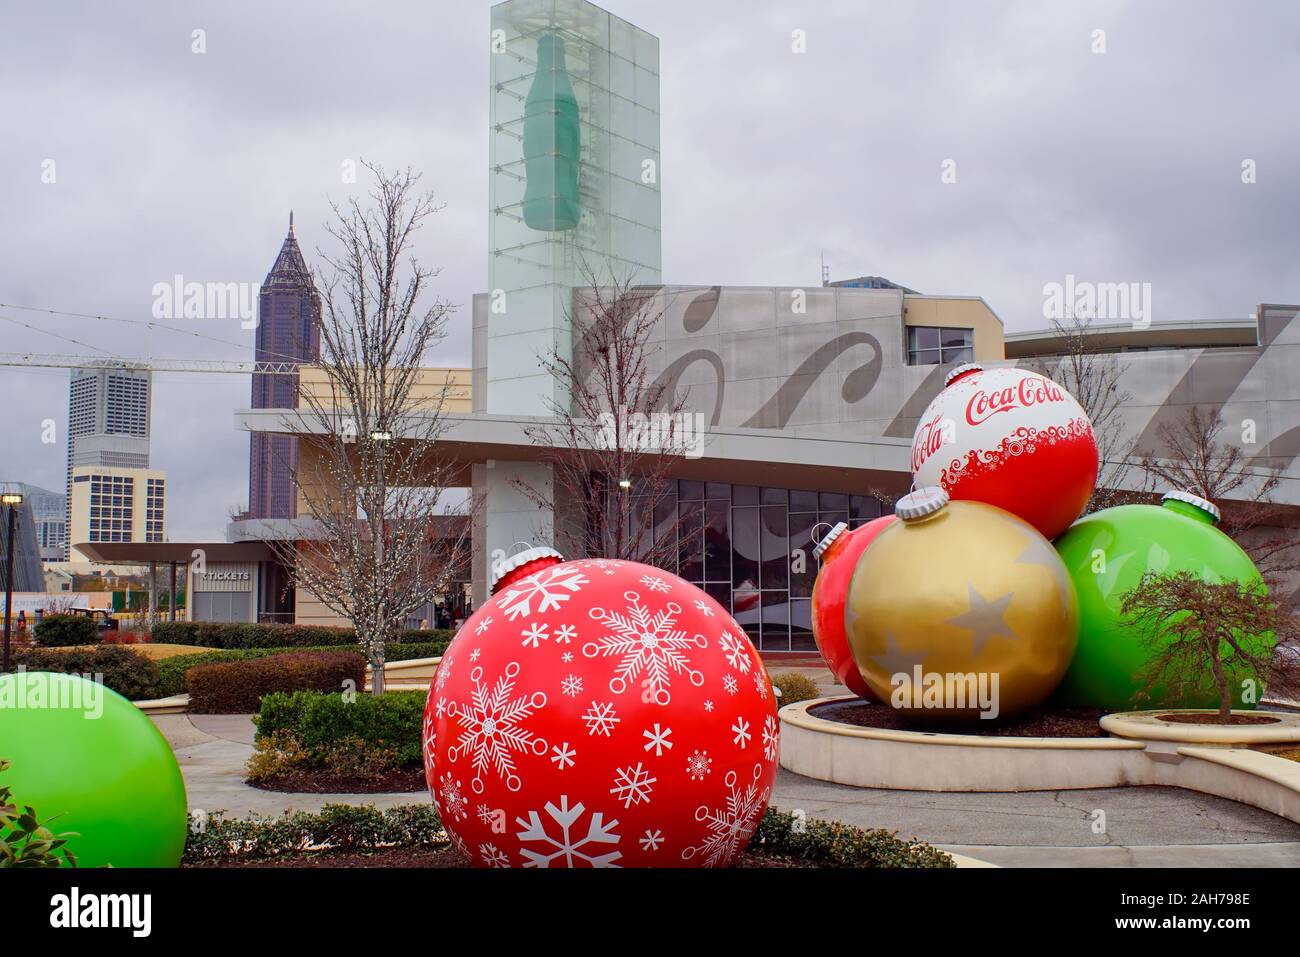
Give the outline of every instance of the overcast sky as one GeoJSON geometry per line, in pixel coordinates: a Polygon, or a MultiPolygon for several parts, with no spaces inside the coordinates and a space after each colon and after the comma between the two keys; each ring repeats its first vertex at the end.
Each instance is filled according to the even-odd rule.
{"type": "MultiPolygon", "coordinates": [[[[974,2],[771,0],[609,0],[608,8],[661,38],[664,281],[685,284],[817,285],[823,252],[834,279],[877,273],[926,293],[982,295],[1012,331],[1041,326],[1045,282],[1151,282],[1154,321],[1246,317],[1258,303],[1300,301],[1300,123],[1300,5],[1293,2],[974,2]],[[792,52],[792,31],[804,30],[806,53],[792,52]],[[1257,182],[1242,183],[1244,161],[1253,160],[1257,182]],[[946,160],[955,161],[956,183],[941,181],[946,160]]],[[[0,1],[0,302],[136,320],[130,324],[0,309],[0,314],[65,338],[0,321],[5,351],[250,359],[253,333],[234,320],[179,320],[150,337],[145,327],[158,281],[261,282],[281,245],[291,207],[309,260],[320,243],[327,202],[360,187],[340,183],[341,163],[358,157],[417,168],[446,205],[421,237],[421,259],[442,267],[439,294],[462,305],[439,363],[469,364],[469,299],[487,283],[488,0],[249,0],[94,2],[0,1]],[[206,53],[192,53],[193,30],[205,30],[206,53]]],[[[247,501],[247,435],[233,430],[232,410],[250,405],[245,377],[164,373],[154,379],[152,461],[169,474],[169,537],[222,538],[227,513],[247,501]]],[[[63,489],[68,372],[3,369],[2,478],[63,489]],[[57,422],[57,442],[42,443],[44,420],[57,422]]]]}

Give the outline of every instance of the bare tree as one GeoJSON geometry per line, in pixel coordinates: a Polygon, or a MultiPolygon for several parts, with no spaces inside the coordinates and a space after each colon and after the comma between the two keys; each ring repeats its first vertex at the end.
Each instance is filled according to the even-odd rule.
{"type": "Polygon", "coordinates": [[[572,349],[540,357],[542,368],[554,378],[560,398],[547,403],[550,420],[526,426],[525,432],[553,473],[550,491],[519,479],[515,486],[538,507],[563,515],[563,503],[578,503],[583,512],[575,521],[556,521],[556,546],[567,554],[634,560],[675,569],[678,531],[691,516],[691,507],[676,506],[674,469],[704,441],[703,417],[688,410],[686,393],[669,389],[654,373],[655,329],[667,307],[657,286],[636,286],[629,275],[600,276],[586,261],[581,267],[585,287],[575,292],[576,305],[568,308],[572,349]]]}
{"type": "Polygon", "coordinates": [[[1224,515],[1220,527],[1248,553],[1271,586],[1300,568],[1299,540],[1281,507],[1271,499],[1281,480],[1279,469],[1251,469],[1247,463],[1247,455],[1241,446],[1223,438],[1225,425],[1220,412],[1191,405],[1181,417],[1156,428],[1163,455],[1146,454],[1140,464],[1152,484],[1190,491],[1217,504],[1224,515]]]}
{"type": "Polygon", "coordinates": [[[419,176],[407,170],[389,175],[382,167],[366,164],[374,179],[369,209],[354,200],[333,207],[334,217],[327,230],[341,248],[333,255],[321,254],[330,272],[321,282],[320,362],[301,371],[298,425],[299,454],[289,473],[300,503],[299,540],[274,542],[294,582],[352,625],[371,666],[373,692],[382,695],[386,645],[398,635],[408,617],[434,599],[466,558],[468,522],[449,522],[453,510],[442,504],[443,492],[463,484],[464,471],[438,444],[447,427],[446,411],[452,387],[446,378],[433,381],[423,372],[426,354],[444,337],[451,306],[439,299],[424,299],[436,271],[420,265],[410,248],[416,231],[438,208],[431,194],[417,192],[419,176]]]}
{"type": "Polygon", "coordinates": [[[1096,347],[1091,317],[1077,317],[1071,313],[1063,319],[1052,319],[1052,326],[1061,342],[1061,354],[1055,357],[1034,359],[1028,366],[1055,381],[1073,395],[1089,416],[1099,453],[1099,469],[1096,487],[1086,509],[1090,512],[1138,500],[1140,495],[1129,488],[1129,476],[1136,458],[1133,441],[1127,437],[1123,411],[1133,400],[1132,394],[1121,388],[1118,357],[1114,354],[1102,352],[1096,347]]]}
{"type": "Polygon", "coordinates": [[[1175,700],[1204,693],[1207,673],[1219,693],[1219,716],[1226,721],[1235,697],[1230,681],[1252,681],[1261,698],[1265,687],[1273,697],[1296,694],[1295,670],[1280,656],[1273,656],[1270,635],[1284,643],[1294,636],[1295,619],[1282,611],[1258,583],[1232,581],[1210,582],[1186,571],[1167,575],[1145,574],[1136,587],[1125,595],[1120,608],[1126,624],[1139,632],[1154,655],[1142,673],[1137,699],[1150,699],[1158,687],[1175,700]]]}

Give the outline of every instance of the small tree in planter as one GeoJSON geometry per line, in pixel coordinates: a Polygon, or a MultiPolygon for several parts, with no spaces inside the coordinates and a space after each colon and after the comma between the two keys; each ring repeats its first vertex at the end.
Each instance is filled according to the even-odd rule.
{"type": "Polygon", "coordinates": [[[1148,572],[1124,598],[1120,609],[1126,624],[1138,630],[1153,655],[1141,675],[1142,684],[1135,698],[1150,699],[1158,687],[1176,700],[1204,692],[1207,671],[1219,695],[1219,720],[1228,721],[1234,698],[1232,680],[1252,679],[1261,690],[1267,685],[1274,694],[1294,692],[1296,684],[1294,670],[1281,667],[1266,636],[1272,634],[1282,644],[1295,635],[1294,618],[1280,610],[1259,582],[1208,582],[1188,571],[1164,575],[1148,572]]]}

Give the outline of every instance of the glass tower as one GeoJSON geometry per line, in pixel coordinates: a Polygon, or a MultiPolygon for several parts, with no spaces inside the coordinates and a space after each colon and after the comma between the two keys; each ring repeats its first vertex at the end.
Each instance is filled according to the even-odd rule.
{"type": "Polygon", "coordinates": [[[567,357],[573,288],[612,281],[657,284],[661,279],[658,39],[585,0],[510,0],[492,7],[491,32],[489,302],[486,407],[490,413],[543,414],[565,399],[538,361],[554,353],[567,357]]]}

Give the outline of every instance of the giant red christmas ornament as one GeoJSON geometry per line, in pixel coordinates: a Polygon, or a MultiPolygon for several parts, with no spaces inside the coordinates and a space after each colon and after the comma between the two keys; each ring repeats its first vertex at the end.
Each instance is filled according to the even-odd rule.
{"type": "Polygon", "coordinates": [[[777,769],[778,733],[774,695],[762,663],[744,631],[712,597],[671,573],[635,562],[597,559],[563,562],[554,551],[534,549],[517,556],[498,572],[493,594],[465,623],[443,657],[431,687],[424,719],[424,764],[431,795],[451,839],[466,857],[478,866],[725,866],[743,849],[766,808],[777,769]]]}
{"type": "Polygon", "coordinates": [[[970,363],[950,372],[945,389],[933,400],[919,421],[912,447],[912,473],[916,486],[942,486],[953,499],[981,502],[1003,508],[1028,522],[1050,539],[1062,533],[1083,511],[1096,485],[1099,456],[1089,417],[1073,396],[1043,375],[1012,367],[986,368],[970,363]]]}
{"type": "Polygon", "coordinates": [[[896,518],[888,514],[851,530],[845,522],[836,523],[814,548],[814,557],[822,563],[813,587],[811,605],[812,631],[817,646],[831,673],[854,694],[871,701],[879,700],[863,678],[849,648],[845,630],[845,606],[850,581],[859,558],[870,543],[896,518]]]}

